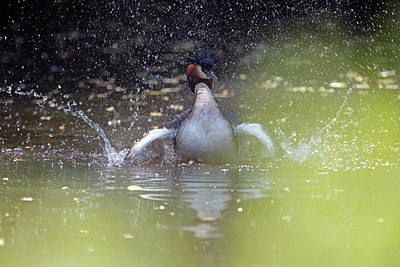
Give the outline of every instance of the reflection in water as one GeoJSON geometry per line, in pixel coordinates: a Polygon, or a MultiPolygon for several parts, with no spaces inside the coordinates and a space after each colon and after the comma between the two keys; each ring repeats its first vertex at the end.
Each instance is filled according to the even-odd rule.
{"type": "Polygon", "coordinates": [[[393,211],[393,203],[398,203],[398,181],[394,171],[371,175],[366,172],[321,172],[301,166],[285,168],[285,162],[280,162],[280,168],[261,169],[256,167],[242,166],[181,165],[167,168],[153,167],[133,167],[127,168],[90,166],[86,164],[60,164],[37,162],[9,162],[4,163],[0,176],[3,180],[0,189],[0,238],[4,244],[0,246],[0,254],[8,256],[0,258],[0,266],[24,266],[27,258],[32,266],[53,266],[61,260],[64,266],[69,266],[84,258],[94,266],[108,266],[112,264],[159,265],[165,261],[172,262],[183,253],[188,256],[185,266],[196,261],[200,267],[211,263],[243,262],[254,258],[259,263],[291,263],[289,255],[293,253],[293,243],[297,244],[296,251],[310,250],[314,253],[319,252],[320,244],[330,249],[333,241],[336,247],[344,247],[347,243],[354,247],[367,238],[353,228],[353,224],[365,227],[369,230],[388,226],[389,232],[397,229],[398,214],[393,211]],[[298,246],[311,238],[315,242],[306,247],[298,246]],[[126,189],[131,185],[135,186],[133,192],[126,189]],[[371,187],[375,196],[371,198],[371,187]],[[25,258],[19,257],[23,251],[25,258]],[[154,254],[161,256],[155,260],[154,254]],[[381,183],[376,183],[378,177],[381,183]]]}
{"type": "Polygon", "coordinates": [[[232,200],[232,196],[230,193],[230,188],[232,188],[230,177],[225,175],[218,176],[214,174],[203,177],[199,176],[194,173],[184,175],[176,174],[180,185],[180,189],[182,193],[179,196],[178,201],[182,202],[196,212],[196,216],[199,221],[194,227],[183,226],[182,228],[186,230],[193,231],[195,236],[199,238],[209,238],[218,237],[222,234],[219,228],[219,220],[223,217],[223,213],[227,208],[232,200]]]}
{"type": "Polygon", "coordinates": [[[141,198],[155,201],[160,204],[156,204],[157,209],[165,210],[168,205],[171,216],[182,211],[188,210],[191,215],[192,219],[183,221],[181,225],[176,222],[171,225],[163,226],[168,229],[179,229],[187,231],[192,231],[196,237],[204,239],[220,237],[222,233],[220,226],[220,220],[231,211],[227,210],[236,203],[249,198],[259,198],[265,196],[261,187],[261,181],[251,181],[247,179],[242,179],[239,171],[231,167],[226,168],[218,166],[205,165],[201,167],[198,165],[176,167],[169,173],[159,174],[154,178],[147,178],[146,176],[138,175],[129,181],[141,187],[139,194],[141,198]]]}

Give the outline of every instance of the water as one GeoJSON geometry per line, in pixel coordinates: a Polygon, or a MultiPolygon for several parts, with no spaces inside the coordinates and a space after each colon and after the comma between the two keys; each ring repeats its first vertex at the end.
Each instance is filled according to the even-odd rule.
{"type": "MultiPolygon", "coordinates": [[[[122,164],[126,155],[129,149],[125,149],[118,152],[111,144],[104,131],[99,125],[100,124],[95,123],[89,118],[85,115],[83,111],[80,110],[76,112],[70,112],[73,116],[81,119],[89,125],[92,129],[96,130],[97,133],[99,138],[100,144],[103,150],[104,156],[107,157],[108,163],[110,165],[117,165],[122,164]]],[[[66,112],[69,110],[63,110],[66,112]]]]}
{"type": "Polygon", "coordinates": [[[395,208],[398,198],[397,191],[399,187],[396,171],[386,167],[375,171],[343,172],[319,172],[315,170],[293,165],[280,168],[276,165],[267,169],[251,166],[224,166],[196,165],[171,168],[148,167],[132,168],[106,168],[86,164],[27,162],[6,162],[1,170],[2,184],[1,224],[2,254],[8,256],[0,258],[3,266],[23,266],[28,264],[33,266],[68,265],[82,263],[87,266],[106,266],[117,263],[121,265],[193,265],[216,264],[240,266],[245,263],[291,265],[295,263],[320,265],[329,261],[330,265],[350,265],[365,262],[373,265],[383,263],[396,263],[398,259],[398,239],[392,236],[398,231],[399,214],[395,208]],[[132,185],[136,186],[134,191],[126,189],[132,185]],[[327,256],[304,257],[309,254],[327,256]],[[19,251],[24,251],[24,257],[20,257],[19,251]]]}
{"type": "MultiPolygon", "coordinates": [[[[81,53],[69,54],[61,48],[77,45],[86,51],[91,50],[82,44],[91,36],[78,30],[57,35],[58,51],[68,59],[82,58],[83,75],[73,75],[73,69],[58,73],[58,67],[43,76],[21,71],[21,65],[28,69],[30,60],[16,62],[0,87],[0,266],[206,266],[398,266],[400,261],[398,193],[400,187],[398,171],[400,145],[398,40],[397,17],[389,12],[388,25],[376,18],[376,32],[353,32],[338,23],[328,23],[322,17],[311,26],[300,31],[277,31],[272,38],[261,38],[256,42],[250,42],[237,31],[233,35],[241,37],[241,44],[209,38],[204,43],[221,43],[222,62],[214,70],[218,76],[220,88],[215,91],[218,103],[227,111],[235,109],[242,122],[262,125],[261,142],[253,142],[245,137],[241,140],[249,146],[248,157],[236,164],[212,165],[195,163],[173,164],[125,165],[121,163],[132,144],[150,130],[161,129],[178,113],[185,109],[193,96],[188,91],[178,63],[184,52],[175,53],[182,48],[191,49],[200,43],[175,39],[173,44],[166,42],[165,49],[159,49],[159,41],[153,41],[155,55],[147,51],[146,37],[134,32],[132,39],[140,52],[128,54],[133,65],[122,66],[116,63],[124,57],[124,39],[112,40],[105,53],[112,67],[100,64],[93,73],[89,70],[96,60],[81,53]],[[272,142],[275,155],[263,153],[272,142]]],[[[207,32],[194,29],[192,35],[210,36],[207,32]]],[[[44,60],[52,52],[42,49],[40,58],[44,60]]],[[[102,34],[92,38],[112,38],[102,34]]]]}
{"type": "Polygon", "coordinates": [[[326,153],[332,153],[329,148],[330,143],[325,140],[330,135],[330,131],[332,127],[334,127],[338,119],[339,119],[343,112],[348,100],[349,94],[351,94],[354,88],[350,88],[347,92],[341,105],[332,120],[330,121],[324,126],[319,130],[311,135],[310,139],[304,139],[298,143],[296,147],[287,144],[291,143],[279,127],[275,131],[280,137],[283,141],[281,142],[281,146],[289,158],[293,159],[294,161],[303,162],[316,154],[322,158],[327,157],[326,153]]]}
{"type": "MultiPolygon", "coordinates": [[[[397,113],[397,91],[377,90],[369,97],[352,88],[335,90],[327,96],[303,93],[285,92],[285,98],[271,106],[252,106],[268,115],[263,124],[275,143],[281,144],[282,150],[273,158],[258,155],[249,162],[233,165],[183,164],[179,165],[127,166],[118,164],[120,156],[110,159],[114,154],[123,155],[135,140],[143,135],[148,118],[154,119],[147,110],[137,109],[141,118],[134,125],[127,119],[117,126],[107,123],[115,119],[115,114],[107,116],[108,122],[101,121],[104,107],[115,106],[115,99],[96,100],[91,110],[86,111],[94,118],[89,120],[78,100],[54,100],[55,106],[36,101],[44,96],[29,98],[24,110],[18,110],[9,102],[3,110],[2,137],[1,199],[0,248],[2,266],[43,266],[81,264],[88,266],[130,265],[159,266],[177,265],[184,266],[222,265],[227,266],[260,265],[301,266],[314,265],[343,266],[366,265],[395,265],[399,262],[397,237],[399,213],[395,207],[400,200],[397,193],[400,185],[397,178],[398,128],[389,124],[397,113]],[[309,111],[306,116],[297,115],[301,110],[310,110],[310,102],[319,120],[313,124],[309,111]],[[41,124],[42,132],[34,132],[37,122],[41,124]],[[127,136],[124,127],[131,129],[134,136],[127,136]],[[277,105],[281,105],[281,113],[273,113],[277,105]],[[327,102],[335,102],[324,110],[327,102]],[[286,105],[294,110],[285,112],[286,105]],[[50,120],[39,118],[50,115],[50,120]]],[[[230,99],[221,98],[221,104],[230,99]]],[[[258,122],[264,121],[261,115],[258,122]]]]}
{"type": "Polygon", "coordinates": [[[31,97],[33,97],[36,102],[40,107],[44,107],[48,104],[53,108],[62,111],[75,117],[82,120],[84,122],[94,130],[96,131],[104,155],[107,159],[109,165],[118,165],[123,163],[125,157],[128,152],[128,149],[124,149],[120,151],[116,151],[116,150],[111,144],[104,131],[99,124],[94,122],[81,110],[74,108],[78,104],[74,101],[69,101],[65,104],[57,102],[57,99],[52,99],[47,103],[48,96],[38,93],[33,89],[27,92],[21,92],[19,87],[14,92],[12,87],[10,85],[6,91],[10,96],[17,95],[31,97]]]}

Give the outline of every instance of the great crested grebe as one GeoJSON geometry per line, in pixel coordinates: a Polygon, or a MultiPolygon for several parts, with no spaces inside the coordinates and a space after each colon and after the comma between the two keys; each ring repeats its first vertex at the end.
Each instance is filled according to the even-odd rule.
{"type": "Polygon", "coordinates": [[[193,53],[192,58],[188,59],[188,66],[186,71],[188,83],[190,88],[195,94],[194,104],[190,106],[188,110],[177,116],[164,129],[156,129],[149,132],[138,142],[135,143],[125,158],[125,160],[132,163],[136,163],[140,162],[140,155],[149,145],[158,140],[170,140],[173,145],[173,150],[178,160],[194,160],[213,164],[234,162],[237,157],[237,144],[235,141],[235,136],[241,134],[253,135],[261,141],[267,149],[269,155],[274,155],[274,150],[272,140],[262,131],[261,125],[257,124],[243,124],[233,127],[223,114],[211,91],[212,86],[217,79],[213,72],[215,59],[213,54],[208,53],[204,54],[193,53]]]}

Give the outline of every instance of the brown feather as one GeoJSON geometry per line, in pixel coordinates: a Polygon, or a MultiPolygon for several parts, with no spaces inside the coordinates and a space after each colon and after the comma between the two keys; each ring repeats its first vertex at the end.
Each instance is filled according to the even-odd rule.
{"type": "Polygon", "coordinates": [[[194,86],[197,84],[202,82],[207,84],[211,89],[212,85],[212,78],[208,77],[202,70],[201,66],[197,64],[190,64],[187,68],[187,78],[190,86],[193,91],[194,86]]]}

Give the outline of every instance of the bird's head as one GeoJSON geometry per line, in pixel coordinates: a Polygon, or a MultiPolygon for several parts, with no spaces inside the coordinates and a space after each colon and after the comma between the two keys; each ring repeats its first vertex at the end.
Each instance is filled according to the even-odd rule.
{"type": "Polygon", "coordinates": [[[191,57],[186,59],[188,64],[187,71],[187,77],[190,89],[194,92],[195,86],[199,83],[204,83],[210,88],[212,88],[213,82],[215,83],[217,79],[213,72],[214,63],[216,62],[216,55],[213,53],[209,53],[199,54],[194,51],[191,55],[191,57]]]}

